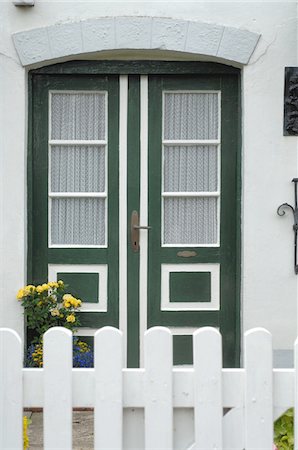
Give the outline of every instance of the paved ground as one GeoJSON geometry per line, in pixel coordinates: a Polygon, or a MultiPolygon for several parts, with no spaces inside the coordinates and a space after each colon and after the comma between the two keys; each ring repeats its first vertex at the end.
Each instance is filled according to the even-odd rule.
{"type": "MultiPolygon", "coordinates": [[[[93,411],[73,411],[73,450],[93,450],[93,411]]],[[[24,414],[28,416],[32,422],[28,430],[29,441],[30,449],[35,450],[39,450],[43,449],[43,416],[42,412],[25,412],[24,414]]]]}

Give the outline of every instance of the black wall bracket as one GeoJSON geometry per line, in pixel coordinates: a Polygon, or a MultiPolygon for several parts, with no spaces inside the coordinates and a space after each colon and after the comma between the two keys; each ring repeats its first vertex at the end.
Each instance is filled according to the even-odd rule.
{"type": "Polygon", "coordinates": [[[298,274],[297,255],[297,243],[298,221],[298,215],[297,194],[297,188],[298,178],[293,178],[292,181],[294,184],[295,205],[294,207],[288,203],[284,203],[279,206],[277,210],[277,214],[280,216],[284,216],[285,214],[285,209],[289,207],[292,211],[294,219],[294,223],[293,227],[294,233],[294,270],[296,275],[298,274]]]}

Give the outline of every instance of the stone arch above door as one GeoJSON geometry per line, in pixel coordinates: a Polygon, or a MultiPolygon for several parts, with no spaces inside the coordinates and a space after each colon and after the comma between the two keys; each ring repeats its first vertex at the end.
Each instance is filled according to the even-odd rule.
{"type": "Polygon", "coordinates": [[[246,30],[198,21],[189,21],[169,18],[151,17],[137,17],[108,17],[56,24],[48,27],[36,28],[16,33],[12,37],[22,65],[25,66],[55,60],[60,60],[78,55],[95,53],[114,50],[120,51],[129,50],[163,51],[176,52],[193,57],[201,56],[240,65],[247,64],[258,42],[260,35],[246,30]]]}

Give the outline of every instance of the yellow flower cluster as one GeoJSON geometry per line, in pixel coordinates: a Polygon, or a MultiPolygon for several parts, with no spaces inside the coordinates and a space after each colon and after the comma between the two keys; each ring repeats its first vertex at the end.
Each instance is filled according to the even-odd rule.
{"type": "Polygon", "coordinates": [[[29,447],[29,441],[28,434],[27,432],[29,423],[30,423],[26,415],[25,417],[24,415],[23,420],[23,446],[24,450],[28,449],[29,447]]]}
{"type": "Polygon", "coordinates": [[[43,349],[42,344],[37,344],[35,348],[35,350],[32,354],[33,361],[37,363],[39,367],[42,367],[43,365],[43,349]]]}
{"type": "Polygon", "coordinates": [[[65,308],[69,308],[72,307],[77,308],[81,306],[81,300],[77,299],[70,294],[65,294],[63,297],[63,305],[65,308]]]}
{"type": "Polygon", "coordinates": [[[24,297],[31,295],[33,295],[36,290],[35,286],[31,285],[27,285],[18,291],[17,295],[17,299],[22,299],[24,297]]]}
{"type": "Polygon", "coordinates": [[[87,343],[82,341],[78,341],[76,344],[79,349],[80,352],[84,353],[90,351],[90,349],[87,343]]]}
{"type": "Polygon", "coordinates": [[[39,285],[35,287],[34,285],[28,285],[19,290],[17,294],[17,299],[21,300],[21,299],[30,295],[32,295],[36,292],[39,294],[45,292],[50,290],[48,289],[56,289],[60,287],[63,289],[64,285],[63,281],[59,280],[58,282],[50,282],[39,285]]]}

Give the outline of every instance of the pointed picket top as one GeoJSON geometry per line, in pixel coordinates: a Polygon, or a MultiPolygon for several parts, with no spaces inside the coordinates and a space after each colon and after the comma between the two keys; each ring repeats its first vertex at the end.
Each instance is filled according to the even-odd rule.
{"type": "Polygon", "coordinates": [[[173,359],[172,335],[169,329],[158,326],[150,329],[145,332],[144,341],[144,363],[145,373],[144,386],[145,408],[145,449],[158,450],[162,449],[169,450],[173,450],[173,386],[172,375],[173,359]]]}
{"type": "Polygon", "coordinates": [[[245,379],[244,395],[245,397],[245,449],[250,450],[257,448],[261,448],[265,450],[272,450],[273,434],[273,376],[272,353],[272,336],[270,332],[263,328],[255,328],[245,332],[244,343],[244,357],[245,379]]]}
{"type": "Polygon", "coordinates": [[[222,340],[221,335],[217,329],[210,327],[203,327],[194,332],[193,339],[194,389],[195,441],[194,449],[199,450],[210,450],[222,448],[222,413],[223,409],[222,402],[222,340]]]}
{"type": "Polygon", "coordinates": [[[95,333],[94,342],[95,396],[94,427],[94,448],[97,450],[106,449],[116,449],[121,450],[123,445],[122,439],[123,431],[123,377],[122,373],[123,363],[123,334],[119,329],[108,326],[99,330],[95,333]]]}
{"type": "Polygon", "coordinates": [[[23,408],[22,404],[23,398],[22,375],[23,353],[23,346],[20,337],[14,330],[6,328],[0,328],[0,409],[1,413],[0,428],[0,449],[22,448],[23,444],[23,431],[22,422],[23,408]]]}
{"type": "Polygon", "coordinates": [[[49,450],[55,448],[59,448],[59,450],[71,450],[72,446],[72,335],[71,331],[62,327],[52,327],[43,335],[43,355],[44,377],[44,449],[49,450]]]}

